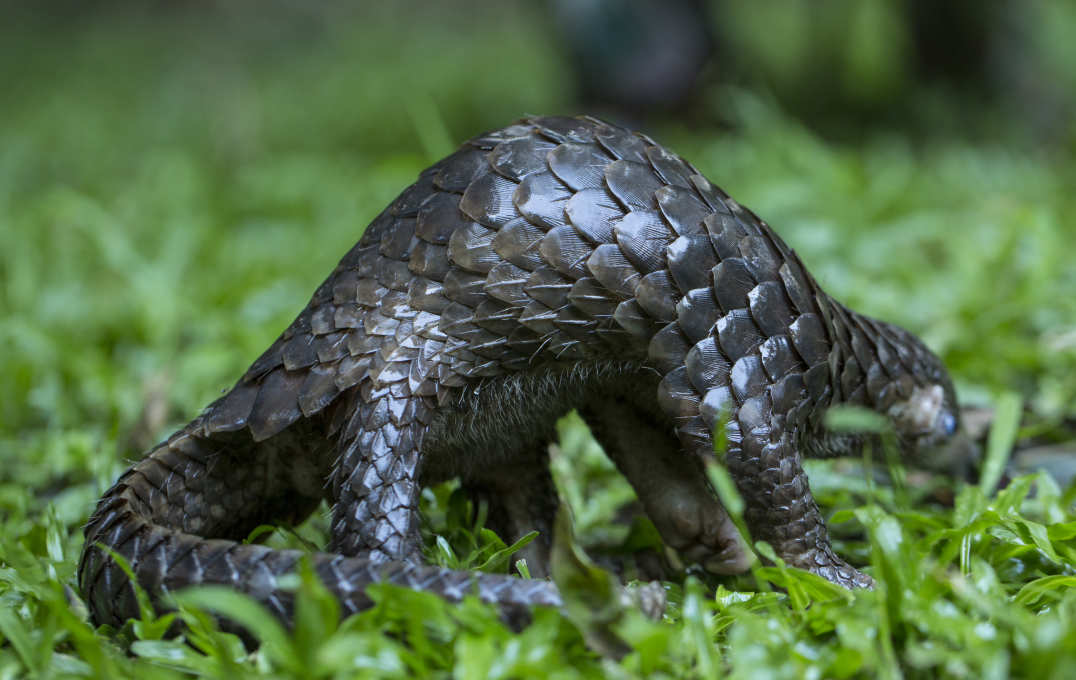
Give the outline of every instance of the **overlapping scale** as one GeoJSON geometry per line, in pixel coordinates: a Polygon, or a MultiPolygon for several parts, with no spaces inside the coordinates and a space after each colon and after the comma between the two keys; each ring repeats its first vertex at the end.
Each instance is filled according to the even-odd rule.
{"type": "Polygon", "coordinates": [[[334,363],[348,354],[347,340],[349,335],[343,330],[323,336],[315,337],[312,346],[315,351],[318,363],[323,364],[334,363]]]}
{"type": "Polygon", "coordinates": [[[747,355],[736,360],[730,371],[730,388],[735,398],[742,403],[746,399],[752,396],[760,394],[763,389],[768,383],[768,379],[760,359],[757,355],[747,355]]]}
{"type": "Polygon", "coordinates": [[[501,261],[500,257],[492,247],[492,242],[496,232],[486,228],[479,224],[471,223],[453,233],[447,247],[447,254],[452,263],[468,271],[481,274],[488,273],[492,267],[501,261]]]}
{"type": "Polygon", "coordinates": [[[649,316],[638,304],[636,300],[630,299],[619,304],[613,314],[613,318],[620,327],[643,342],[648,341],[661,326],[649,316]]]}
{"type": "Polygon", "coordinates": [[[438,192],[432,195],[422,205],[416,218],[415,235],[426,242],[441,245],[447,245],[453,233],[472,222],[460,209],[460,198],[456,195],[438,192]]]}
{"type": "Polygon", "coordinates": [[[362,317],[364,310],[360,305],[353,303],[344,303],[336,306],[334,316],[334,324],[339,329],[350,329],[359,327],[362,322],[362,317]]]}
{"type": "Polygon", "coordinates": [[[656,272],[667,268],[667,251],[670,241],[674,236],[657,212],[646,210],[633,210],[613,225],[613,234],[624,255],[642,273],[656,272]]]}
{"type": "Polygon", "coordinates": [[[624,210],[605,188],[587,188],[576,193],[566,202],[565,211],[570,222],[586,240],[593,244],[608,243],[613,239],[613,229],[615,222],[624,215],[624,210]]]}
{"type": "Polygon", "coordinates": [[[215,432],[230,432],[239,430],[247,426],[248,418],[251,412],[260,387],[258,383],[252,382],[240,381],[229,393],[212,404],[204,415],[204,427],[207,434],[215,432]]]}
{"type": "Polygon", "coordinates": [[[507,303],[522,306],[531,300],[524,290],[524,286],[532,273],[507,261],[502,261],[491,269],[487,276],[484,290],[492,297],[507,303]]]}
{"type": "Polygon", "coordinates": [[[728,382],[731,365],[712,335],[704,338],[690,349],[684,359],[684,363],[688,378],[697,391],[701,394],[728,382]]]}
{"type": "Polygon", "coordinates": [[[709,288],[699,288],[689,292],[680,299],[677,304],[677,320],[685,335],[694,343],[709,335],[721,312],[709,288]]]}
{"type": "Polygon", "coordinates": [[[601,125],[596,130],[595,137],[600,145],[611,155],[615,158],[640,163],[645,163],[649,160],[646,154],[647,146],[646,141],[626,130],[609,125],[601,125]]]}
{"type": "Polygon", "coordinates": [[[557,271],[573,279],[579,278],[588,274],[585,264],[593,251],[593,246],[582,238],[577,230],[569,225],[549,231],[542,240],[539,246],[539,251],[545,261],[557,271]]]}
{"type": "Polygon", "coordinates": [[[398,260],[407,260],[415,241],[416,218],[409,217],[396,220],[392,228],[387,230],[382,234],[379,245],[379,251],[382,256],[398,260]]]}
{"type": "Polygon", "coordinates": [[[695,191],[679,186],[664,186],[655,191],[655,198],[661,211],[675,232],[680,235],[695,234],[702,232],[704,228],[703,220],[712,213],[712,210],[698,199],[695,191]]]}
{"type": "Polygon", "coordinates": [[[797,262],[793,260],[787,260],[779,267],[779,276],[796,311],[802,314],[814,312],[817,308],[812,288],[804,272],[797,262]]]}
{"type": "Polygon", "coordinates": [[[736,309],[728,312],[716,321],[715,329],[721,349],[728,358],[734,360],[752,353],[761,343],[763,338],[747,309],[736,309]]]}
{"type": "Polygon", "coordinates": [[[756,286],[756,281],[743,260],[739,258],[730,258],[721,261],[712,271],[714,292],[721,309],[727,311],[739,308],[745,307],[749,304],[748,295],[756,286]]]}
{"type": "Polygon", "coordinates": [[[676,418],[687,419],[698,415],[698,405],[701,400],[695,389],[688,379],[686,367],[680,366],[667,373],[659,384],[658,391],[658,401],[664,412],[676,418]]]}
{"type": "Polygon", "coordinates": [[[671,275],[682,292],[711,286],[710,271],[717,263],[716,255],[706,234],[692,234],[678,237],[667,247],[667,264],[671,275]]]}
{"type": "Polygon", "coordinates": [[[322,410],[338,395],[340,390],[336,383],[337,366],[333,364],[325,364],[312,367],[307,373],[306,379],[299,390],[298,405],[304,415],[309,416],[322,410]]]}
{"type": "Polygon", "coordinates": [[[563,307],[567,302],[567,297],[572,287],[573,282],[551,268],[543,267],[533,271],[524,286],[524,292],[531,298],[554,310],[563,307]]]}
{"type": "Polygon", "coordinates": [[[493,229],[499,228],[518,216],[514,202],[514,194],[519,184],[514,181],[492,173],[481,175],[467,187],[459,204],[459,208],[474,221],[493,229]]]}
{"type": "Polygon", "coordinates": [[[657,321],[668,322],[676,318],[676,305],[680,294],[667,270],[659,270],[643,276],[635,289],[635,295],[640,306],[657,321]]]}
{"type": "Polygon", "coordinates": [[[544,229],[531,223],[524,218],[520,217],[510,221],[499,230],[491,243],[494,250],[499,256],[517,266],[527,270],[532,271],[545,263],[540,252],[540,244],[546,233],[544,229]]]}
{"type": "Polygon", "coordinates": [[[721,385],[705,391],[699,406],[699,413],[712,430],[721,420],[726,419],[735,411],[737,405],[732,395],[731,389],[726,385],[721,385]]]}
{"type": "Polygon", "coordinates": [[[570,190],[550,172],[542,172],[528,176],[517,188],[514,198],[517,210],[529,221],[547,230],[565,226],[567,222],[565,211],[567,201],[572,195],[570,190]]]}
{"type": "Polygon", "coordinates": [[[548,153],[548,164],[553,173],[565,184],[574,191],[604,187],[604,168],[612,160],[609,155],[593,144],[581,144],[567,143],[558,146],[548,153]]]}
{"type": "Polygon", "coordinates": [[[795,316],[790,306],[782,286],[777,281],[764,281],[747,293],[748,304],[752,317],[764,336],[768,337],[778,335],[784,332],[792,322],[795,316]]]}
{"type": "Polygon", "coordinates": [[[305,371],[288,371],[281,367],[267,374],[260,382],[259,390],[247,420],[248,427],[255,441],[262,441],[278,433],[290,425],[302,415],[298,402],[299,391],[307,376],[305,371]]]}
{"type": "Polygon", "coordinates": [[[409,270],[415,275],[437,282],[443,281],[453,263],[449,259],[448,246],[432,244],[421,240],[412,252],[408,264],[409,270]]]}
{"type": "Polygon", "coordinates": [[[741,254],[749,270],[757,281],[775,280],[779,278],[779,268],[782,264],[773,251],[768,241],[760,236],[749,236],[742,238],[738,245],[741,254]]]}
{"type": "Polygon", "coordinates": [[[376,271],[376,277],[378,282],[383,286],[389,289],[396,290],[406,290],[409,284],[412,274],[409,269],[408,263],[404,261],[398,261],[387,258],[382,258],[378,260],[376,271]]]}
{"type": "Polygon", "coordinates": [[[767,338],[759,347],[759,355],[766,371],[772,381],[776,381],[791,372],[804,367],[799,356],[792,346],[787,336],[783,335],[777,335],[767,338]]]}
{"type": "Polygon", "coordinates": [[[531,175],[548,170],[547,157],[551,151],[557,148],[557,144],[528,136],[507,141],[496,146],[490,153],[488,157],[489,166],[497,173],[506,178],[519,182],[531,175]]]}
{"type": "Polygon", "coordinates": [[[563,116],[548,116],[533,120],[539,134],[551,140],[562,143],[580,143],[585,144],[591,142],[595,136],[595,126],[592,121],[582,118],[563,116]]]}
{"type": "Polygon", "coordinates": [[[594,278],[609,290],[623,298],[634,297],[636,288],[641,278],[633,264],[629,262],[618,245],[606,243],[597,247],[585,263],[594,278]]]}
{"type": "Polygon", "coordinates": [[[723,260],[729,258],[742,256],[738,245],[741,239],[746,236],[746,232],[736,218],[727,213],[715,213],[706,217],[703,221],[706,230],[710,237],[712,245],[719,258],[723,260]]]}
{"type": "Polygon", "coordinates": [[[648,345],[647,358],[661,374],[665,374],[677,367],[684,365],[684,358],[692,346],[680,328],[678,323],[673,322],[666,325],[653,336],[648,345]]]}
{"type": "Polygon", "coordinates": [[[432,177],[433,185],[445,192],[451,192],[460,195],[472,181],[487,168],[487,155],[469,146],[466,146],[435,165],[436,169],[432,177]]]}
{"type": "Polygon", "coordinates": [[[312,365],[317,361],[317,354],[313,346],[313,335],[303,334],[294,337],[284,344],[281,355],[285,368],[289,370],[295,370],[312,365]]]}
{"type": "Polygon", "coordinates": [[[479,326],[503,339],[516,327],[516,317],[519,312],[519,307],[506,304],[502,301],[494,299],[487,299],[478,306],[474,312],[473,323],[479,326]]]}
{"type": "Polygon", "coordinates": [[[719,188],[714,185],[706,178],[698,174],[694,174],[689,178],[692,184],[704,202],[712,208],[715,212],[722,213],[730,213],[725,201],[730,198],[719,188]]]}
{"type": "Polygon", "coordinates": [[[809,367],[825,361],[829,352],[829,345],[825,329],[818,315],[812,314],[802,314],[789,326],[788,333],[792,343],[803,360],[809,367]]]}
{"type": "Polygon", "coordinates": [[[442,294],[443,288],[442,284],[422,277],[414,277],[408,290],[408,304],[416,309],[435,314],[439,314],[450,301],[442,294]]]}
{"type": "Polygon", "coordinates": [[[690,178],[694,171],[684,160],[660,146],[656,145],[646,147],[646,155],[651,165],[662,180],[668,184],[689,189],[693,189],[690,178]]]}
{"type": "Polygon", "coordinates": [[[542,338],[541,347],[547,345],[547,339],[558,331],[554,323],[558,313],[539,301],[535,300],[526,305],[520,315],[519,320],[522,325],[542,338]]]}
{"type": "Polygon", "coordinates": [[[459,303],[471,308],[475,307],[485,299],[484,287],[486,282],[486,277],[459,269],[452,269],[446,276],[442,288],[444,296],[450,301],[459,303]]]}
{"type": "Polygon", "coordinates": [[[803,374],[795,371],[773,382],[769,390],[772,405],[775,413],[780,414],[786,414],[805,400],[807,395],[803,374]]]}
{"type": "Polygon", "coordinates": [[[575,282],[568,294],[567,299],[570,304],[583,312],[588,316],[597,319],[606,319],[611,317],[620,301],[609,289],[601,284],[595,277],[584,277],[575,282]]]}
{"type": "Polygon", "coordinates": [[[605,177],[608,188],[613,195],[626,209],[644,208],[651,209],[656,207],[655,192],[663,186],[660,179],[656,177],[649,166],[645,164],[626,160],[620,160],[610,163],[605,169],[605,177]]]}

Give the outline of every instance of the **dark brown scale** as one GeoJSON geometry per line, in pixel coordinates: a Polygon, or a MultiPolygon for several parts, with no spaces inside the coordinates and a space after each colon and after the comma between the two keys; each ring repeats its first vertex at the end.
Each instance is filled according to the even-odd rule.
{"type": "Polygon", "coordinates": [[[687,189],[691,189],[690,175],[697,173],[689,164],[662,147],[655,145],[649,145],[646,151],[647,157],[658,176],[666,183],[671,186],[677,186],[687,189]]]}
{"type": "Polygon", "coordinates": [[[563,144],[554,148],[548,155],[549,166],[554,174],[566,185],[575,192],[590,188],[604,189],[604,169],[611,160],[607,154],[593,145],[563,144]]]}
{"type": "Polygon", "coordinates": [[[544,229],[554,229],[566,226],[565,204],[573,193],[549,171],[528,176],[520,185],[515,194],[515,203],[520,214],[529,221],[544,229]]]}
{"type": "Polygon", "coordinates": [[[539,249],[545,232],[521,217],[508,223],[499,230],[492,243],[494,250],[507,261],[527,271],[531,271],[545,264],[539,249]]]}
{"type": "Polygon", "coordinates": [[[495,172],[509,179],[520,181],[531,175],[545,170],[547,166],[545,160],[550,152],[561,147],[552,142],[538,142],[529,138],[519,138],[496,145],[489,156],[489,165],[495,172]]]}
{"type": "Polygon", "coordinates": [[[597,130],[594,136],[600,146],[616,159],[631,161],[642,163],[647,161],[646,150],[649,146],[641,136],[624,129],[609,125],[602,125],[597,130]]]}
{"type": "Polygon", "coordinates": [[[654,211],[636,210],[629,213],[615,224],[615,241],[623,253],[641,273],[666,273],[668,241],[671,237],[667,223],[654,211]]]}
{"type": "Polygon", "coordinates": [[[772,381],[778,381],[792,371],[801,368],[803,365],[786,335],[772,335],[759,346],[759,355],[769,376],[772,381]]]}
{"type": "Polygon", "coordinates": [[[719,319],[714,327],[721,349],[727,357],[733,360],[753,354],[763,339],[762,333],[752,319],[750,312],[745,309],[734,309],[719,319]]]}
{"type": "Polygon", "coordinates": [[[713,337],[706,337],[689,350],[684,359],[684,363],[689,379],[699,393],[704,394],[711,389],[723,384],[727,384],[730,370],[730,363],[713,337]]]}
{"type": "Polygon", "coordinates": [[[648,361],[661,375],[665,375],[675,368],[683,365],[687,353],[692,346],[682,330],[677,323],[668,323],[652,337],[647,350],[648,361]]]}
{"type": "Polygon", "coordinates": [[[670,322],[676,318],[676,307],[678,292],[672,281],[669,272],[664,270],[650,273],[643,277],[636,289],[637,301],[649,315],[659,322],[670,322]]]}
{"type": "Polygon", "coordinates": [[[655,198],[662,213],[671,227],[677,234],[686,235],[700,233],[703,229],[703,221],[711,212],[690,188],[677,186],[663,186],[655,192],[655,198]]]}
{"type": "Polygon", "coordinates": [[[587,261],[586,265],[596,280],[615,295],[622,299],[633,298],[641,277],[635,267],[624,255],[620,247],[614,243],[606,243],[597,247],[587,261]]]}
{"type": "Polygon", "coordinates": [[[585,277],[576,281],[568,295],[568,302],[575,308],[584,313],[585,317],[598,321],[606,321],[612,317],[615,312],[618,302],[614,292],[600,283],[598,279],[590,277],[585,277]]]}
{"type": "Polygon", "coordinates": [[[567,226],[550,230],[540,244],[539,251],[547,263],[555,270],[566,277],[574,279],[587,275],[586,261],[594,251],[594,246],[583,239],[575,228],[567,226]]]}
{"type": "Polygon", "coordinates": [[[715,295],[719,304],[722,309],[729,310],[740,308],[748,304],[748,294],[756,287],[756,281],[741,258],[735,257],[729,257],[721,261],[712,271],[715,295]]]}
{"type": "Polygon", "coordinates": [[[669,271],[680,290],[685,292],[702,288],[711,289],[710,271],[717,263],[716,256],[707,236],[700,234],[692,234],[678,237],[667,246],[667,261],[669,271]]]}
{"type": "Polygon", "coordinates": [[[750,559],[706,479],[702,461],[713,452],[712,430],[726,418],[725,462],[746,501],[745,516],[754,538],[766,540],[785,561],[847,586],[868,586],[872,581],[834,555],[801,466],[802,454],[851,450],[821,427],[824,410],[841,399],[882,410],[909,404],[922,390],[942,389],[949,409],[953,391],[938,360],[906,331],[859,316],[828,298],[777,234],[678,157],[641,135],[589,118],[535,118],[478,137],[427,171],[374,221],[285,333],[256,361],[231,391],[127,471],[102,499],[87,526],[78,580],[96,622],[117,624],[138,613],[133,589],[106,549],[124,556],[151,597],[186,585],[216,583],[248,592],[283,619],[291,616],[291,595],[279,586],[301,555],[233,542],[264,522],[298,523],[325,497],[333,504],[331,552],[313,554],[314,569],[350,614],[369,605],[364,586],[381,580],[459,599],[471,591],[514,616],[530,605],[560,606],[560,596],[550,582],[454,571],[421,565],[418,502],[421,485],[459,476],[466,490],[489,501],[491,523],[510,542],[533,528],[544,533],[525,553],[533,574],[546,575],[556,499],[547,469],[547,448],[556,418],[574,407],[582,412],[669,545],[716,574],[746,570],[750,559]]]}
{"type": "Polygon", "coordinates": [[[763,335],[767,337],[780,336],[793,321],[794,315],[779,283],[775,281],[766,281],[753,288],[747,295],[748,305],[753,319],[760,329],[763,335]]]}
{"type": "Polygon", "coordinates": [[[697,288],[682,296],[677,305],[677,322],[681,329],[692,343],[697,342],[711,333],[714,329],[714,325],[722,315],[721,310],[716,301],[712,290],[708,288],[697,288]]]}
{"type": "Polygon", "coordinates": [[[636,299],[630,299],[619,304],[614,312],[613,319],[623,330],[639,339],[640,342],[647,342],[662,325],[649,316],[638,303],[636,299]]]}
{"type": "Polygon", "coordinates": [[[624,211],[604,187],[580,190],[569,199],[565,207],[566,215],[571,223],[587,241],[594,244],[611,242],[613,235],[613,230],[620,218],[624,215],[624,211]]]}

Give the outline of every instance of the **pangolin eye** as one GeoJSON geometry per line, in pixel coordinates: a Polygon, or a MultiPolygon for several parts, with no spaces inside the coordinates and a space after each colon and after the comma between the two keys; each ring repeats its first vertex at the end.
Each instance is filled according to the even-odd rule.
{"type": "Polygon", "coordinates": [[[952,436],[957,431],[957,421],[954,415],[946,411],[939,416],[939,428],[943,431],[946,436],[952,436]]]}

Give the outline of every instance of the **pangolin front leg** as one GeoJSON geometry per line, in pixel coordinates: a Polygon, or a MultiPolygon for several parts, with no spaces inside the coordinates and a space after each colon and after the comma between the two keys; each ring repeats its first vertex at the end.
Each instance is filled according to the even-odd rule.
{"type": "Polygon", "coordinates": [[[802,466],[802,457],[796,446],[797,431],[787,427],[788,413],[774,413],[784,405],[774,403],[770,392],[765,392],[747,400],[730,424],[726,459],[729,471],[745,501],[744,518],[753,539],[769,542],[777,556],[791,566],[804,569],[847,587],[873,587],[873,579],[849,565],[835,554],[830,545],[826,525],[809,487],[807,476],[802,466]]]}

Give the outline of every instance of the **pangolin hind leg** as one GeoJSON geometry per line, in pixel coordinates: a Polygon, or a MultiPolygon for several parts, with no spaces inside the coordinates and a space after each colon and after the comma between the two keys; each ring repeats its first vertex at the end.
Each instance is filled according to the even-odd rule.
{"type": "Polygon", "coordinates": [[[340,437],[340,456],[331,477],[334,502],[330,551],[349,556],[364,555],[376,562],[400,561],[418,564],[422,562],[420,526],[418,511],[421,488],[419,478],[422,442],[433,412],[432,406],[426,398],[412,395],[396,396],[387,387],[377,396],[365,385],[353,400],[352,413],[340,437]]]}
{"type": "Polygon", "coordinates": [[[647,514],[668,546],[676,549],[688,563],[698,563],[712,573],[729,574],[741,573],[748,568],[751,560],[742,545],[737,530],[707,481],[702,461],[683,450],[670,428],[662,427],[665,418],[654,408],[648,408],[636,398],[610,394],[594,400],[581,410],[595,437],[634,489],[647,514]]]}
{"type": "Polygon", "coordinates": [[[462,485],[475,504],[483,503],[488,507],[486,525],[508,544],[512,544],[531,531],[537,531],[538,535],[514,556],[512,560],[525,559],[532,578],[544,578],[550,575],[550,555],[554,522],[559,500],[549,468],[548,441],[542,438],[512,455],[504,463],[477,467],[461,477],[462,485]]]}
{"type": "Polygon", "coordinates": [[[423,561],[418,509],[421,486],[458,475],[473,500],[487,503],[489,527],[510,544],[535,529],[540,535],[517,556],[526,557],[533,576],[548,576],[549,551],[557,498],[548,466],[548,437],[525,440],[531,443],[505,452],[454,451],[450,459],[482,461],[478,464],[456,466],[452,471],[423,470],[423,444],[434,409],[422,396],[397,397],[387,393],[369,403],[359,402],[341,438],[341,454],[332,477],[334,507],[330,551],[346,555],[365,555],[376,562],[401,561],[419,564],[423,561]]]}

